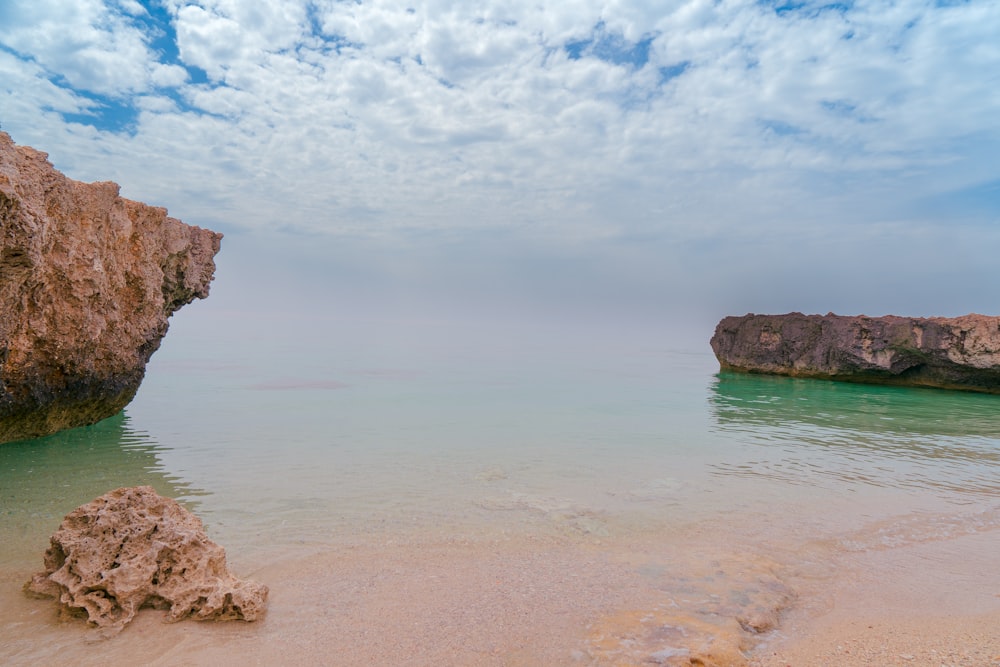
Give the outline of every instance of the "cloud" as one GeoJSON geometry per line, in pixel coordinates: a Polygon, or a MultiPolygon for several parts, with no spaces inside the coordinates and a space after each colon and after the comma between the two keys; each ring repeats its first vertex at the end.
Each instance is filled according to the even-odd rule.
{"type": "Polygon", "coordinates": [[[102,95],[120,96],[144,90],[149,86],[152,73],[159,69],[147,47],[148,36],[130,19],[142,8],[133,2],[108,6],[98,0],[81,0],[77,2],[65,2],[58,0],[10,0],[3,12],[0,28],[0,40],[7,49],[44,68],[50,77],[63,81],[72,88],[102,95]]]}
{"type": "Polygon", "coordinates": [[[15,1],[0,8],[0,121],[16,140],[48,150],[57,166],[82,179],[118,179],[126,195],[167,206],[174,216],[234,233],[272,231],[396,242],[455,238],[504,244],[520,253],[539,247],[554,258],[565,247],[606,260],[612,274],[645,265],[662,281],[682,279],[683,274],[652,271],[657,261],[672,261],[705,279],[737,247],[753,247],[780,276],[790,251],[822,258],[824,243],[846,257],[850,243],[884,248],[896,243],[925,259],[932,245],[905,238],[908,230],[982,228],[1000,216],[995,190],[1000,90],[993,72],[1000,71],[1000,6],[990,3],[755,2],[740,0],[607,3],[585,0],[545,5],[519,0],[509,2],[216,0],[148,2],[15,1]]]}

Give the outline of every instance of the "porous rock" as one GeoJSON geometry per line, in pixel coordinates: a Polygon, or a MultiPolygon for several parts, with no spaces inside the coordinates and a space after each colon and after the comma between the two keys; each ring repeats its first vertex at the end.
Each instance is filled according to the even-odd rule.
{"type": "Polygon", "coordinates": [[[749,314],[741,317],[727,317],[720,321],[711,340],[711,346],[724,370],[882,384],[935,387],[1000,394],[1000,317],[971,314],[954,318],[927,318],[812,315],[790,313],[782,315],[749,314]]]}
{"type": "Polygon", "coordinates": [[[262,584],[238,579],[228,571],[224,549],[207,537],[200,519],[172,499],[160,496],[149,485],[114,490],[76,509],[66,516],[51,540],[44,557],[44,571],[37,574],[25,585],[25,591],[33,595],[57,598],[65,612],[85,615],[90,623],[112,634],[123,629],[145,605],[167,610],[166,621],[176,621],[189,617],[199,620],[256,620],[264,614],[268,589],[262,584]]]}
{"type": "Polygon", "coordinates": [[[119,197],[119,186],[112,182],[84,183],[72,180],[53,168],[45,153],[15,145],[8,134],[0,132],[0,443],[50,434],[62,429],[91,424],[117,413],[132,399],[144,375],[145,366],[167,331],[169,316],[183,305],[207,296],[215,267],[213,258],[220,248],[221,234],[185,224],[168,216],[166,210],[119,197]]]}

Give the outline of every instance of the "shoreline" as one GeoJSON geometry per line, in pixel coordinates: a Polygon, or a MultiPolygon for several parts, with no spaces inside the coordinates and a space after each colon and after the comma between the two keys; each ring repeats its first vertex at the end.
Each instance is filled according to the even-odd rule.
{"type": "MultiPolygon", "coordinates": [[[[637,541],[625,548],[602,541],[523,535],[507,539],[432,541],[424,543],[388,543],[330,547],[267,563],[231,563],[236,574],[267,583],[271,590],[267,616],[256,623],[198,623],[191,620],[164,626],[161,611],[143,610],[121,634],[101,642],[101,660],[154,665],[382,664],[495,666],[578,665],[622,665],[663,650],[663,635],[647,622],[652,615],[676,625],[684,635],[677,646],[695,654],[697,646],[713,644],[734,654],[746,634],[731,615],[711,619],[713,610],[723,612],[727,594],[733,590],[748,610],[761,599],[754,586],[761,576],[771,577],[779,591],[784,590],[770,572],[773,563],[720,552],[718,545],[702,546],[689,559],[678,541],[637,541]],[[707,611],[701,608],[707,599],[717,606],[707,611]]],[[[26,572],[4,573],[3,596],[17,596],[0,607],[0,663],[16,665],[43,664],[56,655],[84,665],[93,654],[93,633],[80,618],[59,622],[55,601],[26,598],[19,590],[26,572]]]]}
{"type": "MultiPolygon", "coordinates": [[[[101,659],[157,665],[378,664],[501,666],[564,665],[622,666],[647,664],[686,665],[697,656],[705,665],[756,667],[865,664],[994,667],[1000,662],[1000,573],[993,565],[1000,542],[1000,531],[992,526],[962,534],[916,534],[911,542],[883,547],[866,540],[854,551],[829,542],[753,542],[749,528],[734,525],[731,534],[717,526],[704,532],[695,525],[668,537],[649,533],[617,539],[524,535],[491,538],[311,545],[277,558],[272,554],[229,558],[235,572],[271,586],[270,610],[262,622],[162,624],[162,611],[146,610],[118,636],[101,643],[101,659]],[[746,627],[759,621],[761,633],[746,627]]],[[[0,662],[15,665],[44,663],[56,654],[82,665],[96,664],[92,632],[79,619],[58,622],[54,602],[27,598],[20,591],[22,573],[8,570],[0,581],[3,597],[17,596],[0,607],[0,662]]],[[[881,524],[865,529],[881,534],[881,524]]]]}

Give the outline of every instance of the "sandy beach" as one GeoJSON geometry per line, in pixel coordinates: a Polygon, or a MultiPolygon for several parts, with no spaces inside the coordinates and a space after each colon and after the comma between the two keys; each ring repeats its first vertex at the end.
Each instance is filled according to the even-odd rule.
{"type": "Polygon", "coordinates": [[[1000,570],[997,566],[997,554],[1000,550],[1000,535],[995,530],[951,539],[845,556],[840,573],[829,587],[816,589],[802,607],[789,612],[776,632],[754,653],[753,667],[891,665],[986,667],[1000,666],[1000,570]]]}
{"type": "MultiPolygon", "coordinates": [[[[254,569],[246,575],[271,587],[267,617],[258,623],[161,623],[162,612],[145,610],[120,635],[94,643],[95,634],[79,619],[59,620],[53,601],[29,599],[15,590],[22,582],[12,576],[3,583],[10,603],[0,614],[4,629],[0,663],[21,665],[40,664],[55,655],[72,657],[75,664],[106,664],[105,660],[156,665],[348,665],[371,664],[442,665],[636,665],[648,656],[672,648],[694,656],[703,645],[732,654],[745,635],[729,612],[744,613],[722,598],[734,590],[747,609],[772,599],[756,590],[759,577],[768,575],[770,563],[737,557],[707,558],[707,552],[671,553],[655,544],[611,545],[542,538],[517,538],[491,541],[461,541],[368,545],[320,551],[254,569]],[[684,571],[683,577],[673,576],[671,562],[684,571]],[[704,559],[700,573],[693,561],[704,559]]],[[[782,600],[785,591],[773,578],[782,600]]]]}
{"type": "Polygon", "coordinates": [[[120,663],[159,665],[353,665],[364,664],[504,666],[568,665],[704,665],[752,667],[887,665],[990,667],[1000,664],[1000,573],[995,566],[1000,531],[992,529],[941,538],[918,537],[900,546],[833,551],[829,542],[762,544],[734,523],[728,535],[691,526],[667,539],[647,534],[629,539],[525,535],[468,540],[414,539],[304,549],[296,556],[250,562],[235,554],[233,568],[272,587],[268,616],[259,623],[161,623],[162,612],[147,609],[120,635],[99,642],[80,619],[60,620],[52,602],[27,598],[16,591],[25,573],[9,572],[5,575],[0,662],[11,665],[43,664],[57,654],[79,665],[120,663]]]}

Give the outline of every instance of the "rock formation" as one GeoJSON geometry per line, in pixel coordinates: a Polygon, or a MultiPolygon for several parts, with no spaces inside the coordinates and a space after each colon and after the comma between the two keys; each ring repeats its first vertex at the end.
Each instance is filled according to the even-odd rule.
{"type": "Polygon", "coordinates": [[[24,586],[27,593],[47,597],[56,597],[67,612],[85,614],[89,622],[111,633],[121,630],[144,605],[168,610],[165,620],[176,621],[190,616],[198,620],[255,620],[263,616],[268,588],[260,584],[235,578],[227,569],[225,551],[207,537],[200,520],[175,501],[158,495],[150,486],[113,490],[68,514],[53,537],[44,558],[45,569],[24,586]]]}
{"type": "Polygon", "coordinates": [[[809,315],[791,313],[784,315],[748,315],[741,317],[725,317],[717,327],[710,344],[724,370],[871,383],[935,387],[993,393],[1000,393],[1000,318],[973,314],[955,318],[924,318],[809,315]]]}
{"type": "Polygon", "coordinates": [[[169,316],[183,305],[207,296],[215,267],[213,258],[220,248],[221,234],[187,225],[166,215],[167,210],[120,198],[118,185],[108,182],[86,184],[68,179],[52,167],[44,153],[15,145],[7,134],[0,132],[0,442],[45,435],[70,427],[90,424],[117,413],[132,399],[144,375],[145,365],[167,331],[169,316]]]}

